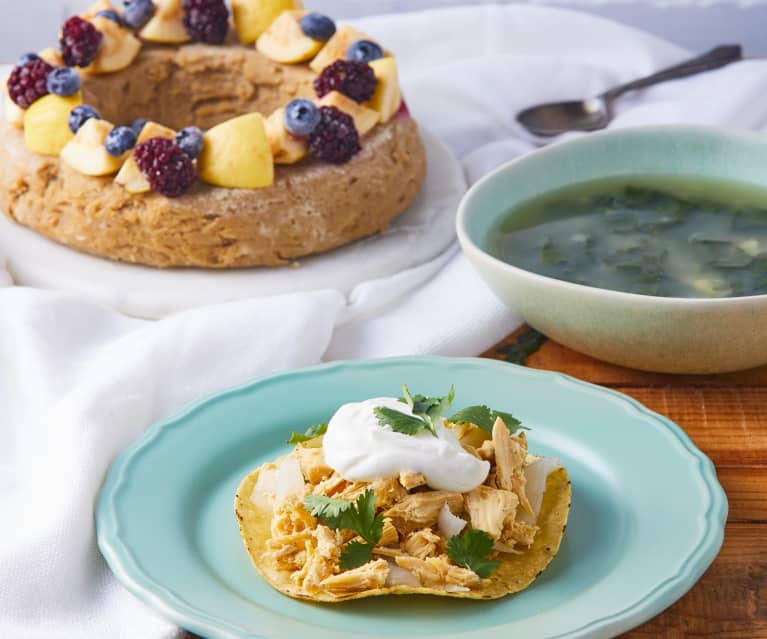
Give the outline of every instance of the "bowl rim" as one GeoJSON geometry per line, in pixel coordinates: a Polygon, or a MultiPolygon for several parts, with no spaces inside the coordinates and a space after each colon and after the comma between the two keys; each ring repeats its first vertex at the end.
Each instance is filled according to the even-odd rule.
{"type": "Polygon", "coordinates": [[[503,261],[490,254],[473,239],[467,228],[470,205],[476,194],[499,177],[515,170],[516,166],[527,161],[532,157],[539,157],[558,152],[561,147],[591,146],[595,140],[607,137],[662,136],[672,131],[681,133],[730,138],[741,138],[741,142],[758,142],[767,145],[767,135],[755,131],[710,125],[664,124],[625,127],[588,133],[576,137],[553,142],[505,162],[482,177],[469,188],[460,201],[456,217],[456,232],[463,251],[470,257],[483,261],[490,267],[549,286],[558,286],[576,292],[613,298],[619,302],[652,303],[670,306],[718,306],[727,305],[749,306],[767,301],[767,294],[713,298],[699,297],[673,297],[632,293],[572,282],[536,273],[503,261]]]}

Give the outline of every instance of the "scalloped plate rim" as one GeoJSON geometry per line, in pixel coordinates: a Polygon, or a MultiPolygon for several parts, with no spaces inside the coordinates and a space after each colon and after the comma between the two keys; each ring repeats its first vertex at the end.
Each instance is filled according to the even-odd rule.
{"type": "Polygon", "coordinates": [[[254,634],[234,623],[216,617],[185,601],[182,596],[146,575],[128,545],[120,537],[114,497],[118,495],[132,461],[156,439],[172,428],[182,426],[187,418],[212,403],[225,402],[228,397],[252,390],[258,386],[286,378],[328,373],[346,368],[371,367],[394,364],[425,363],[453,366],[474,366],[504,369],[510,367],[516,369],[516,373],[533,377],[548,377],[591,393],[604,394],[608,398],[629,407],[659,429],[665,428],[675,436],[675,440],[692,459],[708,491],[709,503],[703,517],[707,525],[700,536],[698,543],[680,565],[680,569],[662,581],[643,597],[615,614],[600,618],[567,632],[551,636],[546,639],[582,639],[612,636],[629,630],[657,615],[683,596],[700,578],[716,557],[723,542],[728,503],[711,460],[698,449],[684,430],[668,418],[646,407],[639,401],[615,390],[580,380],[564,373],[530,368],[492,359],[475,357],[449,357],[426,355],[409,355],[395,357],[361,360],[343,360],[264,375],[228,389],[209,394],[170,417],[153,424],[112,462],[98,498],[95,515],[98,547],[114,575],[132,594],[180,627],[213,639],[270,639],[267,635],[254,634]]]}

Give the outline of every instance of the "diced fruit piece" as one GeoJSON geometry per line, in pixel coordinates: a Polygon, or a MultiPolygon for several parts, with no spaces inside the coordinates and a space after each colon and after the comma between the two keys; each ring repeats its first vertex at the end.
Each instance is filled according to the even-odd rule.
{"type": "Polygon", "coordinates": [[[229,11],[224,0],[184,0],[183,4],[184,14],[184,25],[193,40],[210,44],[222,44],[226,38],[229,26],[229,11]]]}
{"type": "Polygon", "coordinates": [[[197,127],[191,126],[183,129],[178,132],[175,137],[175,142],[191,159],[195,159],[199,154],[203,147],[203,132],[197,127]]]}
{"type": "Polygon", "coordinates": [[[126,153],[115,157],[109,153],[105,147],[105,143],[110,133],[113,129],[113,125],[105,120],[95,119],[89,119],[80,129],[76,135],[65,145],[61,152],[61,159],[74,169],[86,175],[97,176],[108,175],[117,172],[123,162],[126,153]]]}
{"type": "Polygon", "coordinates": [[[156,8],[152,0],[123,0],[124,8],[122,19],[124,23],[131,28],[138,29],[144,26],[154,14],[156,8]]]}
{"type": "Polygon", "coordinates": [[[2,79],[2,91],[4,95],[4,103],[3,110],[5,119],[12,124],[19,127],[23,127],[24,117],[24,110],[15,103],[8,95],[7,85],[8,75],[2,79]]]}
{"type": "Polygon", "coordinates": [[[250,113],[226,121],[208,130],[204,137],[204,147],[198,158],[199,175],[202,180],[218,186],[233,188],[260,188],[273,184],[273,159],[270,145],[266,135],[263,117],[257,113],[250,113]]]}
{"type": "Polygon", "coordinates": [[[60,45],[63,58],[66,65],[71,66],[88,67],[96,56],[103,40],[103,35],[92,23],[78,16],[72,16],[63,24],[60,40],[60,45]]]}
{"type": "Polygon", "coordinates": [[[300,26],[305,35],[315,40],[322,42],[326,42],[334,35],[336,28],[334,21],[329,17],[319,13],[314,12],[307,13],[301,17],[300,26]]]}
{"type": "Polygon", "coordinates": [[[322,47],[323,43],[307,36],[303,32],[300,25],[300,19],[305,13],[301,11],[284,11],[258,39],[256,45],[259,51],[269,58],[278,62],[287,63],[297,63],[305,61],[315,56],[322,47]]]}
{"type": "Polygon", "coordinates": [[[125,160],[114,179],[115,183],[122,185],[128,192],[137,194],[151,191],[151,186],[139,169],[132,154],[125,160]]]}
{"type": "Polygon", "coordinates": [[[65,66],[65,64],[61,52],[51,46],[39,52],[39,57],[43,60],[49,64],[54,67],[61,66],[65,66]]]}
{"type": "Polygon", "coordinates": [[[273,157],[273,161],[278,164],[292,164],[300,160],[305,157],[308,151],[308,143],[306,139],[297,137],[291,134],[287,129],[285,125],[285,108],[280,108],[273,112],[270,117],[265,120],[266,135],[270,145],[273,157]]]}
{"type": "Polygon", "coordinates": [[[64,146],[73,138],[73,134],[68,125],[70,112],[82,103],[82,97],[79,93],[69,97],[63,97],[49,94],[39,99],[26,110],[24,116],[24,123],[25,143],[27,148],[36,153],[55,156],[59,155],[64,146]]]}
{"type": "MultiPolygon", "coordinates": [[[[140,171],[132,153],[125,161],[115,178],[115,182],[124,186],[126,190],[132,193],[142,193],[150,191],[151,187],[148,181],[140,171]]],[[[176,135],[175,131],[154,122],[145,122],[137,137],[137,145],[145,141],[154,137],[159,137],[174,140],[176,135]]]]}
{"type": "Polygon", "coordinates": [[[346,58],[352,60],[369,63],[373,61],[384,57],[384,50],[376,43],[369,40],[359,40],[352,43],[348,48],[346,54],[346,58]]]}
{"type": "Polygon", "coordinates": [[[24,110],[14,103],[6,94],[4,98],[4,107],[3,107],[5,119],[12,124],[19,127],[23,127],[24,119],[24,110]]]}
{"type": "Polygon", "coordinates": [[[183,23],[184,13],[181,0],[156,0],[156,11],[139,33],[140,37],[147,41],[161,43],[182,43],[190,41],[191,37],[188,33],[183,23]]]}
{"type": "Polygon", "coordinates": [[[360,103],[367,101],[373,96],[378,83],[373,70],[368,63],[349,60],[337,60],[322,71],[313,84],[317,96],[321,98],[332,91],[338,91],[360,103]]]}
{"type": "Polygon", "coordinates": [[[74,134],[76,134],[86,121],[92,118],[99,119],[101,117],[97,110],[89,105],[80,105],[71,110],[68,120],[68,124],[70,131],[74,134]]]}
{"type": "Polygon", "coordinates": [[[154,137],[138,145],[135,150],[133,156],[141,172],[150,184],[152,190],[168,197],[178,197],[188,190],[196,180],[196,175],[193,162],[173,141],[160,137],[154,137]]]}
{"type": "Polygon", "coordinates": [[[336,91],[334,91],[319,99],[318,98],[317,103],[320,107],[325,106],[333,106],[352,117],[359,136],[361,137],[374,128],[379,121],[379,114],[378,112],[359,104],[355,101],[336,91]]]}
{"type": "Polygon", "coordinates": [[[255,42],[259,37],[283,11],[300,10],[303,6],[300,0],[231,0],[231,3],[235,25],[241,42],[247,44],[255,42]]]}
{"type": "Polygon", "coordinates": [[[361,150],[358,134],[352,117],[335,107],[329,106],[320,107],[321,120],[310,137],[310,151],[318,158],[324,161],[335,164],[342,164],[349,161],[353,156],[361,150]]]}
{"type": "Polygon", "coordinates": [[[319,52],[309,65],[311,69],[319,74],[323,69],[337,60],[345,59],[347,50],[352,43],[359,40],[370,40],[370,38],[363,33],[348,25],[343,25],[338,27],[335,33],[319,52]]]}
{"type": "Polygon", "coordinates": [[[33,103],[48,93],[47,84],[47,78],[53,68],[43,60],[38,59],[31,61],[20,67],[13,68],[7,81],[6,86],[9,97],[19,106],[23,109],[27,108],[33,103]]]}
{"type": "Polygon", "coordinates": [[[402,102],[401,92],[396,62],[393,57],[386,57],[370,62],[378,82],[373,96],[365,105],[379,113],[381,122],[388,122],[398,111],[402,102]]]}
{"type": "Polygon", "coordinates": [[[137,136],[131,128],[126,126],[117,126],[111,129],[104,142],[105,150],[112,156],[121,158],[131,149],[136,145],[137,140],[137,136]]]}
{"type": "Polygon", "coordinates": [[[320,115],[318,107],[311,101],[304,99],[297,99],[292,101],[285,107],[284,114],[284,124],[288,131],[294,135],[299,136],[307,136],[311,134],[320,120],[320,115]]]}
{"type": "Polygon", "coordinates": [[[52,70],[48,75],[46,81],[46,87],[49,93],[65,97],[73,95],[80,90],[82,83],[79,73],[74,69],[70,67],[59,67],[52,70]]]}
{"type": "Polygon", "coordinates": [[[162,137],[167,139],[174,140],[176,135],[174,130],[157,123],[150,121],[145,124],[138,136],[137,143],[141,143],[153,137],[162,137]]]}
{"type": "Polygon", "coordinates": [[[97,74],[114,72],[128,67],[140,52],[141,42],[133,33],[106,17],[94,17],[93,23],[99,31],[103,34],[104,38],[100,48],[91,65],[85,71],[97,74]]]}

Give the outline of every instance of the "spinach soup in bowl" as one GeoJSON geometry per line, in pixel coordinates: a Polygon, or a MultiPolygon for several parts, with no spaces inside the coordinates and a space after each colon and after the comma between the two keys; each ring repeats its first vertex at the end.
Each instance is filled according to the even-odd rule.
{"type": "Polygon", "coordinates": [[[674,373],[716,373],[744,369],[767,363],[767,135],[702,126],[673,125],[608,130],[558,142],[508,162],[474,184],[459,205],[456,228],[464,254],[493,292],[527,323],[557,342],[608,362],[645,370],[674,373]]]}
{"type": "Polygon", "coordinates": [[[487,240],[491,253],[505,262],[535,273],[575,283],[624,292],[669,297],[725,297],[767,294],[767,189],[725,180],[678,176],[623,176],[588,181],[567,186],[517,204],[500,221],[487,240]]]}

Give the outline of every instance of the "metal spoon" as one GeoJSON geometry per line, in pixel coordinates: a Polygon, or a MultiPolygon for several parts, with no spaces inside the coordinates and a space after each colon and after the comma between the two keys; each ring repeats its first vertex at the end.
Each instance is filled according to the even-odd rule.
{"type": "Polygon", "coordinates": [[[742,50],[740,45],[724,45],[715,48],[703,55],[648,76],[613,88],[593,98],[582,101],[570,101],[544,104],[531,107],[519,112],[516,119],[529,131],[539,136],[552,136],[572,130],[592,131],[604,128],[612,118],[612,102],[624,93],[667,81],[722,67],[742,59],[742,50]]]}

